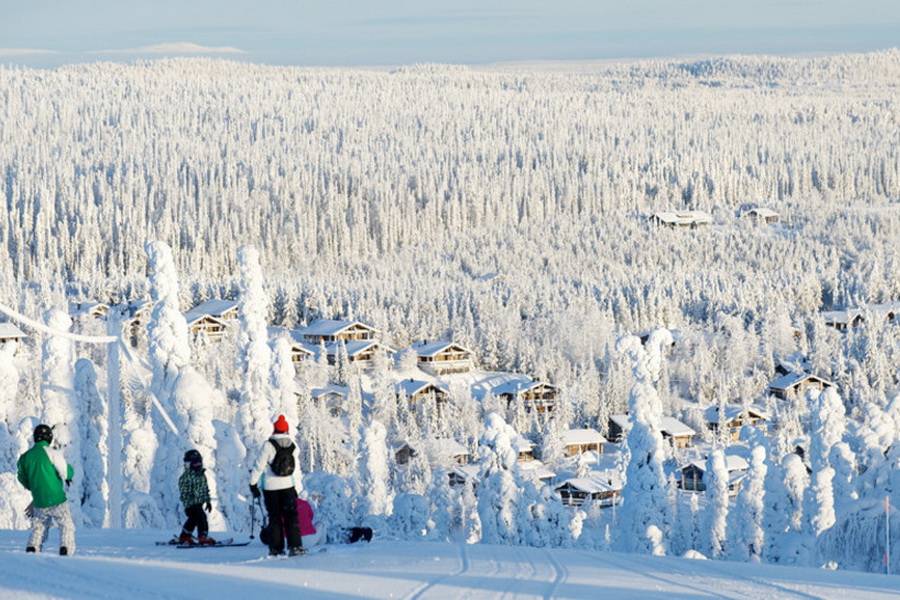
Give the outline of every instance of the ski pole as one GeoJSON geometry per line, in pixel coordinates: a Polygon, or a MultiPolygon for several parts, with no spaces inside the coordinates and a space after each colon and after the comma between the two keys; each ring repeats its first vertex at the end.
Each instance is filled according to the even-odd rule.
{"type": "Polygon", "coordinates": [[[255,536],[255,502],[251,498],[251,505],[250,509],[251,513],[251,528],[250,539],[253,540],[255,536]]]}

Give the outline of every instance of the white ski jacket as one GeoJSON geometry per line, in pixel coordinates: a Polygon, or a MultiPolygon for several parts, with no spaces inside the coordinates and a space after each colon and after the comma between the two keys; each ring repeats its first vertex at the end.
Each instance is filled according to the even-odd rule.
{"type": "Polygon", "coordinates": [[[257,485],[264,490],[273,491],[291,488],[296,486],[300,469],[299,455],[295,444],[290,435],[286,434],[273,434],[261,447],[255,467],[251,474],[250,485],[257,485]],[[295,464],[295,469],[292,475],[283,477],[275,475],[271,469],[271,464],[277,454],[272,442],[273,441],[283,448],[293,443],[294,447],[293,453],[295,464]]]}

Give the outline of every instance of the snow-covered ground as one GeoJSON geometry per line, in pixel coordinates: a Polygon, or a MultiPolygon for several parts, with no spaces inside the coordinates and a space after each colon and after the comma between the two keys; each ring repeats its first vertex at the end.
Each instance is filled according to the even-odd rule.
{"type": "MultiPolygon", "coordinates": [[[[249,547],[193,550],[154,546],[154,541],[168,537],[166,532],[92,530],[80,534],[78,556],[63,559],[52,553],[36,556],[24,554],[25,532],[0,531],[0,598],[185,598],[247,598],[294,597],[339,599],[354,598],[460,598],[505,597],[582,598],[678,598],[701,597],[752,598],[897,598],[900,594],[900,577],[861,573],[645,556],[564,549],[376,541],[370,545],[330,546],[326,552],[293,559],[265,559],[265,549],[256,542],[249,547]]],[[[47,550],[56,548],[53,535],[47,550]]]]}

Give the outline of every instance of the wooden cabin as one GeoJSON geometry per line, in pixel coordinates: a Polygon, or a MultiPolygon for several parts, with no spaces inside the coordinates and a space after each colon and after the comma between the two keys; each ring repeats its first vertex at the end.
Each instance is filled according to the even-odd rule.
{"type": "Polygon", "coordinates": [[[826,379],[813,375],[805,373],[789,373],[775,379],[769,384],[768,393],[777,398],[784,400],[802,398],[806,393],[810,389],[820,392],[828,387],[832,387],[832,383],[826,379]]]}
{"type": "Polygon", "coordinates": [[[465,486],[468,482],[472,482],[473,487],[477,487],[477,481],[480,470],[479,464],[467,464],[453,467],[448,473],[449,484],[451,488],[457,488],[465,486]]]}
{"type": "Polygon", "coordinates": [[[340,320],[318,319],[311,322],[305,327],[298,330],[304,341],[316,345],[323,343],[327,345],[341,341],[345,342],[374,340],[378,330],[360,321],[352,320],[340,320]]]}
{"type": "Polygon", "coordinates": [[[753,220],[759,223],[770,224],[778,223],[780,219],[779,213],[771,209],[759,207],[757,208],[752,208],[743,213],[742,217],[753,220]]]}
{"type": "Polygon", "coordinates": [[[671,228],[696,228],[700,226],[708,225],[712,223],[712,218],[707,212],[692,210],[683,210],[681,211],[663,211],[652,214],[649,218],[650,223],[659,226],[663,226],[671,228]]]}
{"type": "Polygon", "coordinates": [[[301,335],[295,330],[290,330],[285,327],[275,326],[269,326],[268,331],[269,337],[274,340],[282,336],[286,337],[290,345],[292,362],[295,366],[305,361],[314,359],[317,353],[317,348],[303,341],[301,335]]]}
{"type": "Polygon", "coordinates": [[[517,461],[520,463],[527,463],[535,460],[534,451],[535,445],[530,440],[519,434],[513,441],[512,445],[514,450],[517,452],[517,461]]]}
{"type": "Polygon", "coordinates": [[[614,506],[620,502],[621,484],[618,477],[610,473],[592,472],[588,477],[567,479],[553,490],[559,495],[563,505],[570,507],[580,507],[589,499],[597,506],[606,508],[614,506]]]}
{"type": "Polygon", "coordinates": [[[340,345],[343,344],[347,352],[348,359],[351,364],[356,364],[364,367],[370,365],[375,356],[378,351],[382,351],[391,356],[395,351],[388,346],[374,340],[352,340],[347,342],[341,341],[326,344],[327,361],[331,365],[337,364],[340,351],[340,345]]]}
{"type": "Polygon", "coordinates": [[[865,320],[863,313],[857,309],[849,309],[845,310],[841,310],[823,311],[821,314],[825,325],[833,328],[839,331],[845,331],[850,328],[855,328],[860,326],[865,320]]]}
{"type": "MultiPolygon", "coordinates": [[[[766,413],[761,409],[754,407],[748,407],[745,415],[745,410],[742,406],[734,405],[725,405],[724,425],[728,430],[733,441],[738,441],[740,436],[740,430],[745,425],[753,426],[765,430],[767,419],[766,413]]],[[[718,406],[712,406],[703,411],[708,429],[713,432],[718,432],[722,419],[720,419],[718,406]]]]}
{"type": "Polygon", "coordinates": [[[474,353],[462,345],[447,341],[437,341],[435,342],[423,342],[413,345],[412,349],[416,352],[418,365],[422,370],[436,376],[455,373],[463,373],[471,371],[474,366],[474,353]]]}
{"type": "Polygon", "coordinates": [[[527,412],[534,410],[540,413],[551,412],[555,409],[559,391],[557,387],[549,383],[536,381],[529,379],[516,379],[508,381],[493,388],[492,395],[498,398],[509,409],[514,402],[521,402],[527,412]]]}
{"type": "MultiPolygon", "coordinates": [[[[678,470],[677,485],[681,490],[701,492],[707,489],[704,479],[706,464],[706,460],[694,460],[683,466],[678,470]]],[[[749,466],[746,460],[740,456],[726,455],[725,461],[729,479],[728,484],[730,496],[736,496],[740,488],[741,483],[749,466]]]]}
{"type": "Polygon", "coordinates": [[[188,314],[193,313],[208,315],[225,322],[237,320],[238,316],[239,301],[214,298],[199,304],[190,310],[188,314]]]}
{"type": "Polygon", "coordinates": [[[422,440],[416,443],[404,442],[394,452],[395,460],[398,465],[408,464],[411,459],[418,455],[420,451],[424,453],[431,466],[449,466],[453,467],[467,465],[470,457],[468,450],[461,444],[452,439],[446,438],[440,438],[431,440],[422,440]]]}
{"type": "Polygon", "coordinates": [[[608,441],[597,431],[590,428],[584,428],[580,429],[571,429],[562,433],[562,441],[565,451],[565,456],[577,456],[590,451],[596,452],[602,455],[603,445],[608,441]]]}
{"type": "Polygon", "coordinates": [[[19,347],[26,336],[26,334],[13,323],[3,322],[0,325],[0,349],[5,350],[9,349],[13,355],[17,355],[19,347]]]}
{"type": "MultiPolygon", "coordinates": [[[[664,440],[668,440],[675,448],[686,448],[691,446],[696,432],[692,428],[680,421],[672,417],[663,417],[660,421],[660,431],[664,440]]],[[[630,421],[627,414],[617,414],[610,416],[608,424],[608,433],[610,441],[619,442],[623,440],[630,426],[630,421]]]]}
{"type": "Polygon", "coordinates": [[[330,384],[322,388],[315,388],[311,390],[311,397],[314,402],[326,406],[331,416],[336,417],[340,416],[343,412],[343,408],[349,393],[348,387],[330,384]]]}
{"type": "Polygon", "coordinates": [[[227,327],[226,322],[216,317],[206,314],[189,312],[184,316],[187,323],[191,335],[196,336],[203,334],[209,339],[213,341],[218,341],[223,337],[227,327]]]}
{"type": "Polygon", "coordinates": [[[540,460],[532,460],[531,461],[521,462],[518,467],[520,474],[524,477],[541,484],[546,484],[550,483],[556,478],[557,474],[553,471],[545,466],[540,460]]]}
{"type": "Polygon", "coordinates": [[[153,302],[146,300],[138,300],[130,302],[126,305],[126,317],[124,323],[127,328],[130,340],[130,345],[137,348],[140,334],[149,321],[153,306],[153,302]]]}
{"type": "Polygon", "coordinates": [[[445,384],[411,379],[412,378],[400,381],[394,385],[394,391],[398,401],[405,399],[412,404],[422,401],[433,400],[436,406],[440,409],[450,401],[449,390],[445,384]]]}

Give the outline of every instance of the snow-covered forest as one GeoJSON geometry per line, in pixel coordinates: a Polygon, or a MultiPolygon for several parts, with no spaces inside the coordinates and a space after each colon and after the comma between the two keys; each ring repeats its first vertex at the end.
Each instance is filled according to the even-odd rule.
{"type": "Polygon", "coordinates": [[[29,336],[0,347],[0,526],[23,529],[28,495],[15,481],[15,463],[39,420],[50,422],[77,474],[73,486],[78,523],[98,527],[109,523],[110,464],[122,464],[124,521],[129,527],[175,527],[179,519],[176,481],[185,449],[199,448],[210,471],[214,530],[248,528],[247,465],[278,413],[295,425],[307,494],[330,525],[370,524],[383,535],[403,538],[590,548],[871,570],[883,569],[886,534],[900,548],[900,514],[885,532],[885,499],[900,508],[900,316],[881,310],[900,298],[900,50],[804,59],[746,58],[612,64],[552,72],[530,67],[476,68],[424,65],[390,71],[272,67],[202,59],[69,66],[50,71],[0,67],[0,167],[3,171],[0,301],[59,330],[105,335],[108,321],[81,310],[77,302],[152,306],[122,358],[122,460],[108,462],[107,350],[22,328],[29,336]],[[293,335],[317,319],[357,319],[376,328],[385,347],[363,366],[352,362],[343,343],[332,354],[312,344],[309,359],[293,363],[293,335]],[[438,377],[422,370],[412,343],[444,339],[471,349],[475,365],[466,373],[438,377]],[[183,313],[211,297],[237,300],[239,310],[221,338],[193,334],[183,313]],[[554,411],[542,412],[499,399],[501,384],[526,377],[558,389],[554,411]],[[623,441],[568,455],[569,430],[593,429],[612,439],[611,417],[629,413],[623,441]],[[779,400],[768,386],[791,373],[811,373],[829,385],[779,400]],[[652,225],[650,214],[672,210],[706,211],[713,223],[691,229],[652,225]],[[578,507],[566,506],[556,488],[568,481],[604,488],[578,507]],[[828,326],[822,312],[858,307],[864,318],[843,330],[828,326]],[[411,401],[404,380],[429,381],[448,398],[411,401]],[[695,432],[686,448],[671,442],[666,417],[695,432]],[[744,216],[751,207],[773,208],[781,218],[770,224],[744,216]],[[685,490],[687,472],[703,474],[705,493],[685,490]],[[442,452],[451,442],[466,450],[467,466],[442,452]],[[404,444],[417,450],[407,462],[397,458],[404,444]],[[175,421],[173,434],[154,402],[175,421]]]}

